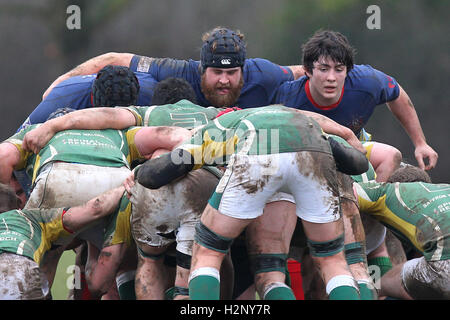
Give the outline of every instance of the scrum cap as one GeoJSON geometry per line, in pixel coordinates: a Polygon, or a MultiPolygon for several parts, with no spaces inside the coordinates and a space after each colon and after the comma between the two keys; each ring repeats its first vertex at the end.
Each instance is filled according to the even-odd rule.
{"type": "Polygon", "coordinates": [[[242,67],[244,64],[246,56],[246,50],[244,41],[234,32],[225,28],[221,28],[212,33],[204,42],[201,49],[201,64],[204,70],[208,67],[225,68],[229,68],[242,67]]]}

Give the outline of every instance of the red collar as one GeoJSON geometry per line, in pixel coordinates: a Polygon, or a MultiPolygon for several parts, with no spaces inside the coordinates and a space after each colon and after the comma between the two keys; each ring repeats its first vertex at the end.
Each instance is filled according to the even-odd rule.
{"type": "Polygon", "coordinates": [[[335,108],[338,106],[342,99],[344,94],[344,86],[343,86],[341,94],[339,100],[335,103],[331,105],[325,106],[321,106],[315,102],[311,94],[309,84],[309,79],[308,79],[305,84],[305,90],[308,100],[316,107],[322,110],[330,110],[335,108]]]}

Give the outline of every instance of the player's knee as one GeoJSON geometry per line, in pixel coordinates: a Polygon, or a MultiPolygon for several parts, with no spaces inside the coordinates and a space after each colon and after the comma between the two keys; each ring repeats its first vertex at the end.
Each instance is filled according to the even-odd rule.
{"type": "Polygon", "coordinates": [[[200,221],[195,228],[195,242],[204,247],[211,250],[221,253],[226,254],[231,246],[233,239],[221,236],[208,228],[200,221]]]}
{"type": "Polygon", "coordinates": [[[268,272],[277,271],[285,273],[286,269],[286,264],[287,254],[256,254],[254,255],[250,255],[249,260],[250,258],[250,267],[253,274],[256,274],[268,272]]]}
{"type": "Polygon", "coordinates": [[[346,260],[348,265],[354,264],[362,262],[366,262],[366,260],[365,249],[363,243],[359,242],[354,242],[352,243],[346,244],[344,245],[344,249],[346,260]]]}
{"type": "Polygon", "coordinates": [[[176,265],[182,268],[186,269],[190,269],[191,263],[191,256],[183,253],[177,250],[176,251],[176,265]]]}
{"type": "Polygon", "coordinates": [[[344,233],[338,237],[332,240],[326,241],[320,242],[322,241],[313,241],[307,238],[307,244],[310,251],[311,256],[317,258],[328,257],[333,256],[344,250],[344,233]]]}

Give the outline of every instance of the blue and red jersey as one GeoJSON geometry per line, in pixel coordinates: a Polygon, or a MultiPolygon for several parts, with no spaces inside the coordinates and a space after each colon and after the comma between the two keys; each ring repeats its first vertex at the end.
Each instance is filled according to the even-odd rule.
{"type": "MultiPolygon", "coordinates": [[[[29,125],[45,122],[50,114],[60,108],[69,107],[76,110],[81,109],[88,108],[93,106],[92,99],[92,89],[93,83],[96,78],[96,74],[91,75],[75,76],[66,80],[55,86],[45,99],[38,105],[21,126],[18,131],[29,125]]],[[[151,105],[151,100],[156,82],[149,74],[134,72],[139,82],[140,88],[137,104],[141,106],[151,105]]]]}
{"type": "Polygon", "coordinates": [[[316,103],[310,94],[309,85],[309,81],[307,77],[303,77],[297,80],[285,82],[279,87],[278,92],[273,102],[298,109],[316,112],[328,117],[342,125],[348,127],[358,136],[363,128],[367,123],[373,113],[376,106],[396,99],[399,95],[399,86],[395,79],[379,71],[368,65],[355,65],[353,69],[349,72],[346,78],[340,100],[335,104],[328,106],[321,106],[316,103]]]}
{"type": "MultiPolygon", "coordinates": [[[[277,88],[285,81],[289,81],[294,79],[292,72],[290,68],[281,66],[264,59],[256,58],[254,59],[246,59],[243,68],[243,76],[244,84],[240,96],[235,104],[229,107],[251,108],[269,105],[275,97],[277,88]]],[[[132,59],[130,65],[130,69],[135,72],[145,72],[151,75],[158,82],[170,77],[182,78],[189,82],[193,88],[196,94],[198,104],[205,107],[211,106],[211,103],[206,99],[201,90],[201,67],[199,61],[189,60],[180,60],[168,58],[152,58],[136,55],[132,59]]]]}

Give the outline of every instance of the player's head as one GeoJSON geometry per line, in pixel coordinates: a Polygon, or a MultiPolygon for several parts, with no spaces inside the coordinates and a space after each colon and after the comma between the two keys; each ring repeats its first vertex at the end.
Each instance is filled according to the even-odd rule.
{"type": "Polygon", "coordinates": [[[138,80],[135,74],[127,67],[119,66],[107,65],[99,71],[95,80],[92,88],[93,102],[93,106],[98,107],[127,106],[136,104],[140,88],[138,80]]]}
{"type": "Polygon", "coordinates": [[[403,164],[401,167],[394,171],[388,179],[387,182],[393,183],[396,182],[421,182],[432,183],[431,179],[427,172],[415,166],[407,164],[403,164]]]}
{"type": "Polygon", "coordinates": [[[196,95],[191,85],[185,80],[181,78],[174,78],[170,77],[158,83],[155,87],[154,92],[152,98],[152,104],[155,105],[173,104],[183,99],[191,101],[193,103],[197,103],[196,95]]]}
{"type": "Polygon", "coordinates": [[[19,208],[20,200],[17,196],[14,190],[8,185],[1,183],[0,184],[0,213],[1,213],[19,208]]]}
{"type": "Polygon", "coordinates": [[[59,117],[74,111],[77,111],[74,109],[69,107],[65,107],[63,108],[59,108],[57,109],[48,116],[47,120],[53,119],[59,117]]]}
{"type": "Polygon", "coordinates": [[[208,101],[215,107],[226,107],[233,106],[239,97],[243,86],[243,69],[246,57],[246,45],[244,41],[244,36],[238,31],[233,31],[227,28],[221,27],[216,27],[202,36],[203,43],[200,56],[202,73],[201,84],[202,91],[208,101]]]}
{"type": "Polygon", "coordinates": [[[350,44],[347,38],[342,34],[338,32],[329,30],[318,30],[302,47],[303,54],[302,61],[303,66],[308,73],[313,74],[315,65],[322,59],[328,59],[336,63],[344,65],[348,74],[354,66],[354,56],[356,51],[350,44]]]}
{"type": "Polygon", "coordinates": [[[354,50],[350,45],[346,37],[338,32],[325,30],[316,32],[303,46],[303,65],[306,75],[309,79],[309,91],[317,104],[324,106],[328,106],[337,103],[341,97],[346,77],[349,71],[353,68],[354,50]]]}

